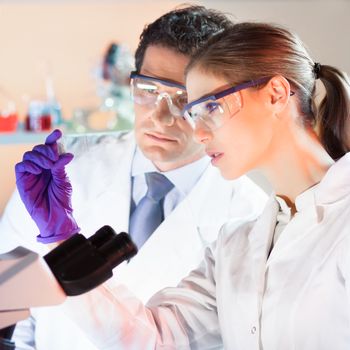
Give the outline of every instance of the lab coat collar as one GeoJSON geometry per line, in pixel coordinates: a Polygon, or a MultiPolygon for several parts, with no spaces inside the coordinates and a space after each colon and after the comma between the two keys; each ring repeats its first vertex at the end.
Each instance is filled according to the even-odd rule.
{"type": "MultiPolygon", "coordinates": [[[[350,184],[349,180],[350,176],[350,151],[341,158],[330,167],[321,181],[303,192],[296,197],[295,202],[296,209],[299,213],[305,210],[314,210],[319,223],[322,220],[324,212],[323,207],[337,202],[350,194],[350,184]]],[[[283,199],[277,196],[276,199],[279,204],[282,211],[286,211],[286,207],[287,205],[283,199]]]]}
{"type": "MultiPolygon", "coordinates": [[[[318,224],[322,224],[326,217],[334,212],[338,205],[342,205],[342,199],[350,195],[350,185],[349,181],[350,173],[350,153],[348,153],[331,166],[321,181],[321,182],[313,186],[302,193],[297,197],[295,203],[296,203],[297,213],[308,212],[307,217],[314,217],[318,224]]],[[[282,250],[277,248],[283,239],[282,235],[276,243],[276,248],[272,251],[267,263],[267,267],[279,256],[285,253],[285,249],[288,249],[289,243],[285,239],[282,245],[284,247],[282,250]]],[[[316,226],[312,228],[306,228],[306,231],[294,232],[293,237],[303,234],[313,232],[316,226]]],[[[292,242],[295,240],[289,240],[292,242]]]]}
{"type": "Polygon", "coordinates": [[[315,194],[315,199],[316,205],[322,206],[331,204],[336,202],[342,199],[350,194],[350,152],[347,153],[330,167],[326,174],[320,183],[315,194]]]}
{"type": "Polygon", "coordinates": [[[315,184],[315,185],[309,188],[300,194],[296,197],[295,202],[296,211],[299,213],[312,207],[315,208],[316,205],[315,200],[315,193],[317,190],[319,184],[315,184]]]}
{"type": "Polygon", "coordinates": [[[315,208],[317,217],[317,221],[320,223],[323,219],[327,212],[333,208],[339,203],[341,203],[342,199],[350,195],[350,184],[349,180],[350,176],[350,151],[337,161],[330,167],[325,175],[319,184],[314,192],[314,196],[315,208]]]}

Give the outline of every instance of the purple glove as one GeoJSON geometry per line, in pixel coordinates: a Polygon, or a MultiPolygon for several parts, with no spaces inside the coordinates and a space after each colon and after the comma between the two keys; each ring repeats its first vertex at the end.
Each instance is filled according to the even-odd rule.
{"type": "Polygon", "coordinates": [[[72,214],[71,198],[72,188],[65,171],[65,166],[73,159],[73,155],[69,153],[59,154],[57,141],[62,135],[61,130],[55,130],[46,138],[45,145],[38,145],[34,147],[32,151],[26,152],[23,157],[23,161],[17,164],[15,168],[17,187],[21,198],[27,210],[39,228],[40,234],[37,238],[38,241],[44,243],[50,243],[66,239],[80,230],[72,214]]]}

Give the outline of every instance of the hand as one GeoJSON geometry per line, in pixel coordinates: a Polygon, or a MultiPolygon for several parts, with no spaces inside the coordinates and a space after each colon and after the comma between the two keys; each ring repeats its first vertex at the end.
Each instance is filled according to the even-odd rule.
{"type": "Polygon", "coordinates": [[[38,241],[44,243],[50,243],[66,239],[80,230],[72,214],[71,200],[72,188],[65,171],[65,166],[73,159],[73,155],[69,153],[59,154],[57,141],[62,135],[61,130],[54,130],[46,139],[45,144],[35,146],[33,150],[25,153],[22,162],[15,165],[16,181],[17,187],[21,198],[27,210],[39,228],[40,234],[37,238],[38,241]]]}

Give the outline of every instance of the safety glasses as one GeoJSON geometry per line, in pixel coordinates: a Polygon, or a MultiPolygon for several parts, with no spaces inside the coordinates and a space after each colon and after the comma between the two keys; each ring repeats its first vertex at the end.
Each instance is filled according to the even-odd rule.
{"type": "Polygon", "coordinates": [[[170,113],[175,117],[183,117],[182,112],[187,102],[187,93],[184,85],[140,74],[136,72],[132,72],[130,76],[131,80],[131,90],[133,99],[135,103],[153,109],[157,108],[161,101],[164,99],[167,103],[170,113]]]}
{"type": "Polygon", "coordinates": [[[205,96],[194,101],[193,101],[185,106],[182,113],[185,118],[194,129],[199,121],[203,122],[209,129],[214,130],[223,126],[225,122],[231,118],[241,110],[242,104],[241,95],[236,93],[246,88],[256,87],[267,82],[270,78],[266,77],[260,79],[254,80],[234,86],[209,96],[205,96]]]}

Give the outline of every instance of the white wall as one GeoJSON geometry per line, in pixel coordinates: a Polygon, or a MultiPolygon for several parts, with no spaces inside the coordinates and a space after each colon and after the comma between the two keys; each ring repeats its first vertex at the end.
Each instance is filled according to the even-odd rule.
{"type": "Polygon", "coordinates": [[[310,51],[314,60],[324,64],[334,65],[350,74],[350,0],[301,0],[297,1],[287,0],[277,0],[273,1],[257,0],[226,1],[202,0],[202,4],[228,12],[232,14],[232,19],[239,21],[245,20],[264,21],[282,24],[299,35],[310,51]]]}

